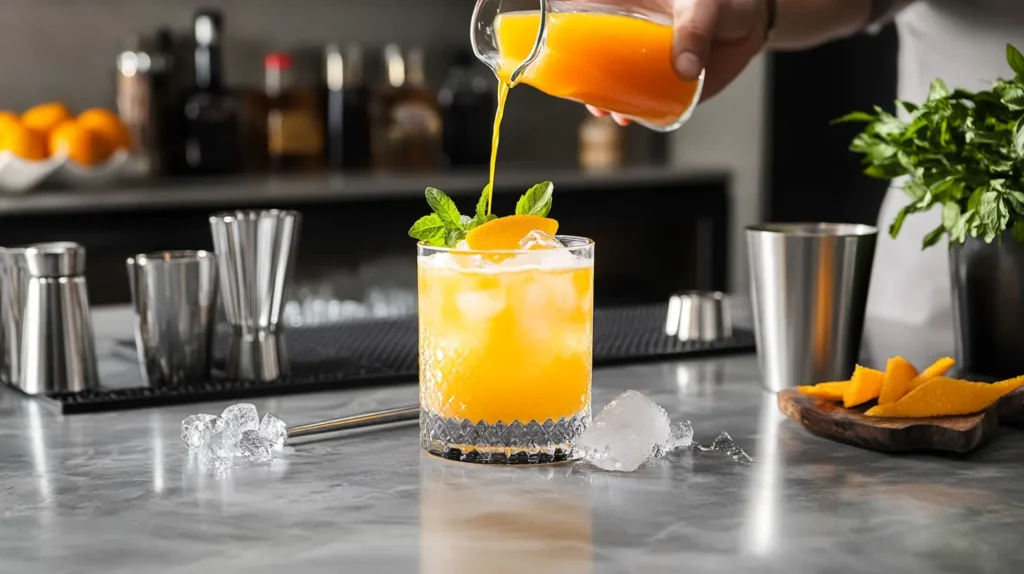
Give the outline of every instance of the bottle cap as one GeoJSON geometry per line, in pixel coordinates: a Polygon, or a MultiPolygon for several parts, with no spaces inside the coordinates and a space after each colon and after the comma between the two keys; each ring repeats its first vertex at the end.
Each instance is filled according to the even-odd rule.
{"type": "Polygon", "coordinates": [[[201,46],[207,47],[219,44],[223,23],[222,15],[219,11],[210,9],[200,9],[195,13],[194,24],[194,31],[196,43],[201,46]]]}
{"type": "Polygon", "coordinates": [[[288,53],[270,53],[265,56],[264,65],[266,69],[290,69],[293,65],[293,59],[288,53]]]}

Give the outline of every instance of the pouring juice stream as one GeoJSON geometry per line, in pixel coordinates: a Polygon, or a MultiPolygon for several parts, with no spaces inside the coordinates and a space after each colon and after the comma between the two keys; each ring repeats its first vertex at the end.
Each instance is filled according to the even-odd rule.
{"type": "MultiPolygon", "coordinates": [[[[670,57],[673,38],[670,22],[614,13],[551,10],[545,14],[546,30],[542,48],[536,59],[513,83],[510,78],[516,68],[528,59],[536,44],[542,18],[540,11],[521,11],[499,14],[493,24],[499,58],[497,74],[499,84],[489,176],[490,189],[493,193],[499,133],[509,89],[521,82],[532,86],[550,95],[589,104],[625,115],[656,129],[671,129],[678,126],[692,108],[701,88],[701,82],[681,80],[673,70],[670,57]]],[[[488,214],[492,202],[489,195],[488,214]]]]}

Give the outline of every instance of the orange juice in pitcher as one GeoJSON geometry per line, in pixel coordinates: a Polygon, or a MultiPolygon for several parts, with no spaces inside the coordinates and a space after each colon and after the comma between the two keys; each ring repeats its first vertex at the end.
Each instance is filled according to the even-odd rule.
{"type": "Polygon", "coordinates": [[[685,123],[699,100],[703,79],[684,81],[677,76],[672,64],[672,9],[670,0],[478,0],[471,35],[476,56],[493,68],[503,84],[526,83],[550,95],[584,103],[624,115],[646,127],[659,131],[671,131],[685,123]]]}

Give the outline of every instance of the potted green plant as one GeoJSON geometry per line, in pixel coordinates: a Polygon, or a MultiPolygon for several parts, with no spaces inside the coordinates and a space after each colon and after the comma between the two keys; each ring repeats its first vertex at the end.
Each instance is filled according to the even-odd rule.
{"type": "MultiPolygon", "coordinates": [[[[901,187],[909,199],[889,227],[889,234],[896,238],[906,217],[933,209],[941,209],[941,224],[922,238],[922,249],[933,247],[946,237],[949,246],[957,358],[965,372],[994,377],[1006,377],[1024,374],[1024,55],[1012,45],[1007,45],[1006,57],[1014,78],[995,80],[989,89],[977,92],[948,88],[941,79],[933,82],[926,101],[918,104],[897,100],[902,118],[876,107],[873,113],[853,112],[836,122],[866,122],[865,128],[853,139],[851,150],[864,156],[865,173],[873,178],[902,179],[901,187]]],[[[893,277],[893,281],[942,281],[941,277],[893,277]]]]}

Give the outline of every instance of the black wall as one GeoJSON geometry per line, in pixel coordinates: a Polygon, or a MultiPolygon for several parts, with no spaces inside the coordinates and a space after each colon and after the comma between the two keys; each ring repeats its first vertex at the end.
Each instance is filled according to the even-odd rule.
{"type": "Polygon", "coordinates": [[[769,153],[770,182],[767,214],[770,221],[817,221],[875,223],[888,183],[868,178],[862,174],[858,156],[848,151],[849,142],[858,131],[858,124],[830,125],[832,120],[854,110],[870,110],[874,104],[892,111],[896,94],[896,76],[897,37],[894,27],[890,26],[877,35],[862,35],[804,52],[775,54],[772,64],[772,118],[769,153]]]}

